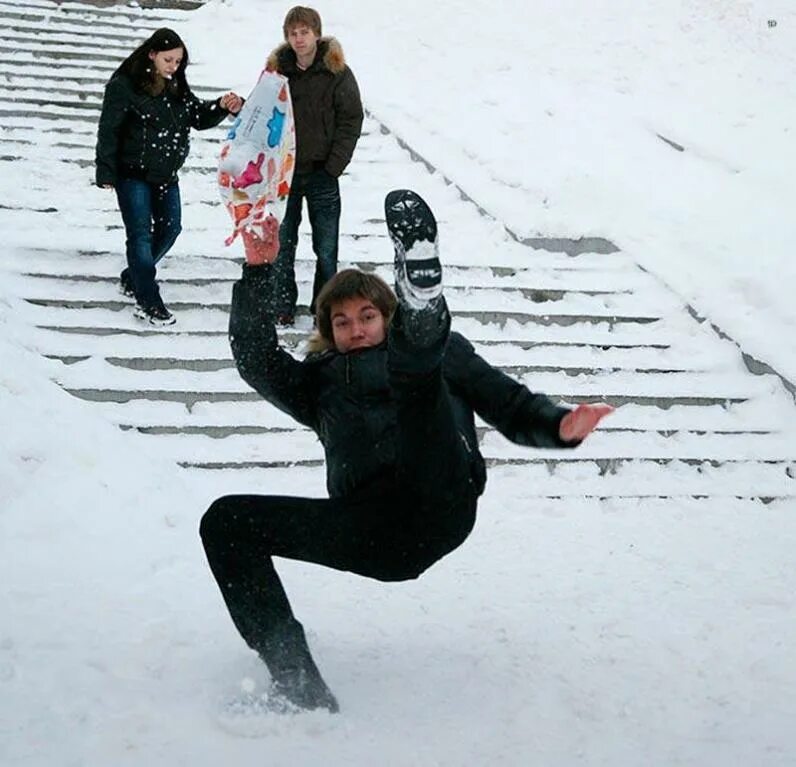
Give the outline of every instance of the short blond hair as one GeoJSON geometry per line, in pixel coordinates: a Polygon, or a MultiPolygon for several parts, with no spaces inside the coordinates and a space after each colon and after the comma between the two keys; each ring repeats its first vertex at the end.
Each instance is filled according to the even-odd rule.
{"type": "Polygon", "coordinates": [[[314,9],[309,7],[299,6],[295,6],[288,11],[283,24],[283,31],[285,39],[287,41],[290,30],[296,26],[305,25],[311,29],[318,38],[322,35],[322,24],[320,14],[314,9]]]}

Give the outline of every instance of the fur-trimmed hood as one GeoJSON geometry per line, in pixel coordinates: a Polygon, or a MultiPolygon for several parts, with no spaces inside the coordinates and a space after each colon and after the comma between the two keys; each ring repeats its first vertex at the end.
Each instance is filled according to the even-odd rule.
{"type": "MultiPolygon", "coordinates": [[[[336,38],[330,37],[320,37],[317,42],[318,50],[320,57],[317,54],[313,66],[317,66],[320,58],[321,65],[334,75],[342,73],[347,68],[342,47],[336,38]]],[[[296,56],[288,43],[284,42],[272,51],[268,58],[266,66],[269,70],[276,71],[282,74],[287,74],[296,69],[296,56]]]]}

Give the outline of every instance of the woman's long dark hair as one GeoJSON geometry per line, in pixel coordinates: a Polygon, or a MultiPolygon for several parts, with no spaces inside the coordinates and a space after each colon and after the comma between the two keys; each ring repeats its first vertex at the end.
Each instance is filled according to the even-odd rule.
{"type": "Polygon", "coordinates": [[[181,64],[170,81],[166,81],[166,88],[175,95],[183,96],[190,92],[186,77],[185,71],[189,61],[188,49],[177,33],[168,28],[159,28],[147,40],[140,45],[125,59],[112,76],[127,75],[132,80],[136,90],[151,93],[156,89],[156,74],[153,61],[149,57],[150,52],[162,52],[182,47],[183,53],[181,64]]]}

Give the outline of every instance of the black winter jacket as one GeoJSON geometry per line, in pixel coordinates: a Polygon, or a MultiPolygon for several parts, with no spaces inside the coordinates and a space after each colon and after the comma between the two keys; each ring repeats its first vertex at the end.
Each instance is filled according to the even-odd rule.
{"type": "Polygon", "coordinates": [[[352,71],[347,67],[341,46],[335,38],[326,37],[318,39],[316,56],[311,66],[303,71],[298,68],[295,54],[288,44],[282,44],[270,54],[267,67],[288,77],[296,131],[296,172],[306,172],[322,168],[335,177],[340,176],[350,161],[361,132],[364,113],[357,83],[352,71]]]}
{"type": "MultiPolygon", "coordinates": [[[[316,433],[325,450],[329,497],[342,497],[393,476],[395,460],[396,409],[388,382],[386,345],[345,354],[329,350],[298,361],[279,346],[269,303],[268,267],[244,267],[243,277],[233,288],[229,335],[235,363],[242,378],[268,401],[316,433]]],[[[543,447],[574,447],[574,443],[564,443],[558,436],[559,423],[568,410],[558,406],[543,394],[535,394],[482,359],[462,335],[452,332],[444,357],[444,376],[450,392],[458,430],[468,450],[473,481],[479,494],[483,491],[486,479],[484,459],[479,451],[474,420],[474,412],[516,444],[543,447]]]]}
{"type": "Polygon", "coordinates": [[[220,105],[219,100],[202,101],[189,91],[184,97],[176,96],[167,89],[157,96],[136,90],[131,79],[122,73],[113,77],[106,85],[96,147],[96,185],[115,185],[119,177],[138,178],[158,185],[173,182],[188,155],[190,142],[190,128],[207,129],[217,125],[230,113],[220,105]]]}

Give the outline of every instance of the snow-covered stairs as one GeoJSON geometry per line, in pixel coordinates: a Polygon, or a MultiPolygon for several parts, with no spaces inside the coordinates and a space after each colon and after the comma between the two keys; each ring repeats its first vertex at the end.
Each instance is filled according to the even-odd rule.
{"type": "MultiPolygon", "coordinates": [[[[268,488],[268,472],[291,471],[300,485],[306,471],[318,482],[323,455],[315,437],[263,401],[238,378],[225,336],[231,285],[240,272],[240,246],[223,247],[229,221],[218,202],[213,175],[222,128],[196,135],[181,183],[184,206],[184,233],[159,270],[164,298],[179,320],[173,328],[155,329],[132,318],[132,303],[117,292],[125,240],[113,194],[91,187],[94,138],[104,82],[114,67],[153,28],[166,24],[180,29],[180,11],[0,0],[4,78],[0,83],[0,166],[18,181],[19,196],[0,202],[0,219],[13,247],[4,262],[31,328],[28,342],[54,361],[53,375],[66,390],[85,400],[121,428],[149,435],[152,455],[231,486],[268,488]]],[[[531,248],[517,243],[436,173],[429,172],[386,127],[369,117],[355,159],[342,181],[344,206],[341,265],[371,269],[390,279],[392,253],[383,223],[382,200],[389,188],[412,187],[429,200],[439,217],[446,289],[456,328],[469,337],[485,357],[537,389],[569,403],[604,400],[621,407],[599,432],[576,452],[536,451],[514,447],[482,424],[482,450],[495,471],[522,475],[529,496],[720,496],[768,499],[796,495],[796,449],[793,443],[794,402],[776,377],[750,375],[737,348],[691,317],[681,302],[621,252],[565,254],[552,239],[531,248]]],[[[313,259],[306,231],[297,264],[302,305],[308,304],[313,259]]],[[[305,311],[283,341],[299,350],[312,325],[305,311]]],[[[203,83],[193,75],[190,82],[201,96],[222,93],[223,83],[203,83]]]]}

